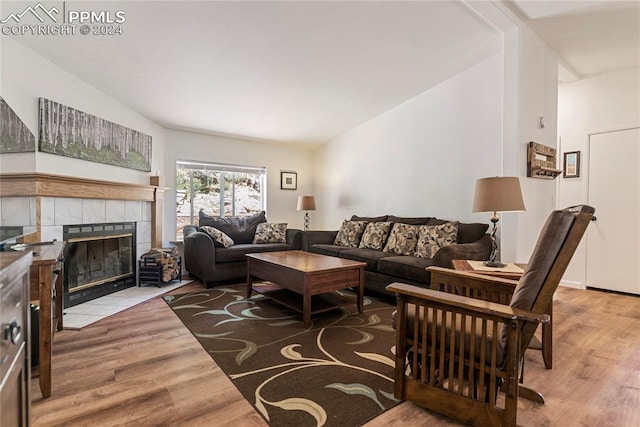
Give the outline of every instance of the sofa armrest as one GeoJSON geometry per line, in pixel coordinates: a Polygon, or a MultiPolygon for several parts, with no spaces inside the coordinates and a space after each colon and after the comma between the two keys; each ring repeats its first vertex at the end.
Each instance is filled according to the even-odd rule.
{"type": "Polygon", "coordinates": [[[213,241],[209,235],[203,232],[189,230],[188,234],[185,226],[184,249],[184,256],[185,268],[188,272],[204,281],[209,281],[214,277],[215,265],[215,247],[213,241]]]}
{"type": "Polygon", "coordinates": [[[333,244],[338,233],[337,229],[336,231],[302,231],[302,250],[308,251],[311,246],[317,244],[333,244]]]}
{"type": "Polygon", "coordinates": [[[185,225],[183,228],[183,237],[186,237],[198,231],[198,230],[197,226],[190,224],[189,225],[185,225]]]}
{"type": "Polygon", "coordinates": [[[473,260],[488,260],[490,256],[492,247],[490,235],[486,233],[483,237],[474,242],[470,243],[447,246],[440,248],[434,256],[432,265],[447,268],[453,268],[452,260],[456,259],[473,260]]]}
{"type": "Polygon", "coordinates": [[[286,241],[288,245],[290,245],[292,250],[300,250],[302,246],[302,234],[303,234],[302,230],[296,229],[287,229],[286,237],[286,241]]]}

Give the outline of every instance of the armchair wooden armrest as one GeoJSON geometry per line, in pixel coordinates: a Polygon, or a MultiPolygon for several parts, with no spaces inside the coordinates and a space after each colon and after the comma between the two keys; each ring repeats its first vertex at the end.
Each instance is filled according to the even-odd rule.
{"type": "Polygon", "coordinates": [[[469,272],[460,271],[439,267],[430,266],[426,269],[431,275],[431,289],[453,294],[466,296],[472,298],[508,305],[510,301],[518,281],[469,272]]]}
{"type": "Polygon", "coordinates": [[[512,308],[506,305],[438,291],[439,290],[427,289],[412,285],[395,282],[385,288],[390,292],[407,297],[407,302],[411,304],[414,300],[429,301],[437,305],[449,307],[471,312],[478,313],[478,317],[483,317],[482,315],[499,318],[506,322],[512,320],[516,320],[541,323],[547,323],[551,320],[549,314],[535,313],[529,311],[512,308]]]}

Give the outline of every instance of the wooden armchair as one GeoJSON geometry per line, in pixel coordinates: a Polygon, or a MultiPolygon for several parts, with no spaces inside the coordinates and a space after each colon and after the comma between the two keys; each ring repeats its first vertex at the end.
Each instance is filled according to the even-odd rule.
{"type": "Polygon", "coordinates": [[[430,266],[432,290],[394,282],[386,288],[397,295],[395,381],[395,398],[408,400],[434,411],[473,425],[495,425],[516,426],[518,396],[535,398],[535,392],[520,385],[523,355],[540,322],[549,322],[549,317],[545,312],[573,254],[595,211],[592,207],[584,205],[552,212],[544,225],[525,272],[518,282],[430,266]]]}

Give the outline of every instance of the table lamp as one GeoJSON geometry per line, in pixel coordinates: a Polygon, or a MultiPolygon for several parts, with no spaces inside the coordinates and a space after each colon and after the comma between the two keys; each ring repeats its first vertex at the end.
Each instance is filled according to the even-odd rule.
{"type": "Polygon", "coordinates": [[[315,200],[314,196],[299,196],[297,203],[297,211],[305,210],[304,223],[304,231],[309,231],[310,220],[308,211],[312,210],[316,210],[315,200]]]}
{"type": "Polygon", "coordinates": [[[492,251],[489,260],[484,262],[484,266],[500,268],[506,265],[497,261],[498,247],[496,238],[497,226],[499,219],[496,213],[501,212],[524,211],[525,209],[519,179],[518,177],[490,177],[478,179],[476,183],[474,200],[473,205],[473,212],[492,212],[491,222],[494,224],[491,233],[492,245],[492,251]]]}

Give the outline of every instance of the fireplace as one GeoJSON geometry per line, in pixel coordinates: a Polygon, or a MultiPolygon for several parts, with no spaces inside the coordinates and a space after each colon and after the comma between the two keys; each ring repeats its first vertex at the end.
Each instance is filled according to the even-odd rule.
{"type": "Polygon", "coordinates": [[[65,250],[64,306],[69,307],[134,286],[136,282],[136,222],[122,222],[112,223],[69,225],[63,227],[63,238],[67,243],[65,250]]]}

